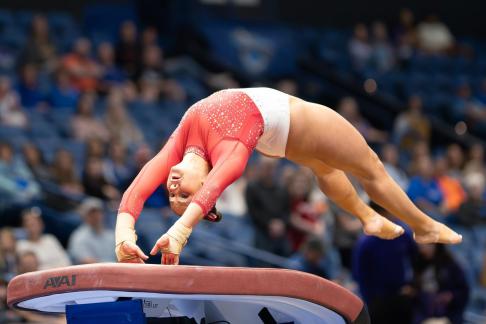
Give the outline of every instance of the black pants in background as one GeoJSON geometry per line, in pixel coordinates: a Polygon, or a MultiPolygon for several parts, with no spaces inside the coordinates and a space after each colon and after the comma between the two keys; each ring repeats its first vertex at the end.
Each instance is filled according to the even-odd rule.
{"type": "Polygon", "coordinates": [[[376,298],[368,304],[368,308],[371,319],[371,323],[376,324],[408,324],[412,323],[413,309],[413,303],[411,298],[400,295],[392,295],[380,298],[376,298]]]}

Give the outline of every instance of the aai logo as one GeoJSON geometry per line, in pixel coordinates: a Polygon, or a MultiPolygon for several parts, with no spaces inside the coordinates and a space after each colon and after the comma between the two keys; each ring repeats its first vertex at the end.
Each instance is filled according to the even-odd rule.
{"type": "Polygon", "coordinates": [[[51,277],[47,279],[44,285],[44,289],[46,289],[50,287],[55,288],[57,288],[63,286],[70,287],[75,285],[76,283],[76,275],[72,275],[70,276],[63,276],[51,277]]]}

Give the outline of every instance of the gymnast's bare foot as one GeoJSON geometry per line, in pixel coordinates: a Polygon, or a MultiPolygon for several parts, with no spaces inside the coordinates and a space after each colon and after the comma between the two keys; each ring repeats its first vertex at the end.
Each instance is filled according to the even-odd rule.
{"type": "Polygon", "coordinates": [[[462,235],[455,232],[451,229],[445,225],[436,221],[432,221],[431,225],[430,225],[423,229],[414,231],[414,238],[417,243],[422,244],[436,243],[449,244],[457,244],[462,242],[462,235]]]}
{"type": "Polygon", "coordinates": [[[391,221],[375,212],[373,212],[373,215],[366,219],[363,223],[363,229],[366,235],[371,235],[376,236],[380,238],[390,240],[396,238],[404,233],[404,229],[400,226],[392,222],[391,221]]]}

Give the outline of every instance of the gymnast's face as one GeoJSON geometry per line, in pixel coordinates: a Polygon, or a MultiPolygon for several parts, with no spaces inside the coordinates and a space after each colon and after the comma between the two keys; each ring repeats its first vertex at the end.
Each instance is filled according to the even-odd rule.
{"type": "Polygon", "coordinates": [[[167,182],[167,187],[171,209],[179,216],[183,214],[195,194],[202,186],[207,175],[204,171],[188,163],[182,162],[171,168],[167,182]]]}

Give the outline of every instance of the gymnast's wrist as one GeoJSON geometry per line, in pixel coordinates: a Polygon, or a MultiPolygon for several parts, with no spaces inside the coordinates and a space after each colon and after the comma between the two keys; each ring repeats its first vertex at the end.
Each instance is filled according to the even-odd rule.
{"type": "Polygon", "coordinates": [[[136,243],[137,237],[134,226],[135,222],[134,218],[128,213],[120,213],[117,217],[115,232],[115,240],[116,246],[120,245],[124,242],[136,243]]]}
{"type": "Polygon", "coordinates": [[[168,235],[173,239],[177,241],[182,247],[186,245],[189,237],[190,236],[192,232],[192,228],[187,226],[180,221],[176,221],[173,225],[167,232],[167,236],[168,235]]]}
{"type": "Polygon", "coordinates": [[[138,236],[137,238],[137,236],[134,229],[128,229],[120,233],[116,233],[115,238],[115,245],[117,246],[121,245],[125,242],[128,242],[136,244],[138,236]]]}
{"type": "Polygon", "coordinates": [[[182,216],[179,218],[177,222],[180,222],[184,225],[189,228],[193,228],[197,225],[200,220],[202,220],[205,214],[203,213],[204,211],[200,204],[197,202],[192,201],[186,209],[182,216]]]}

